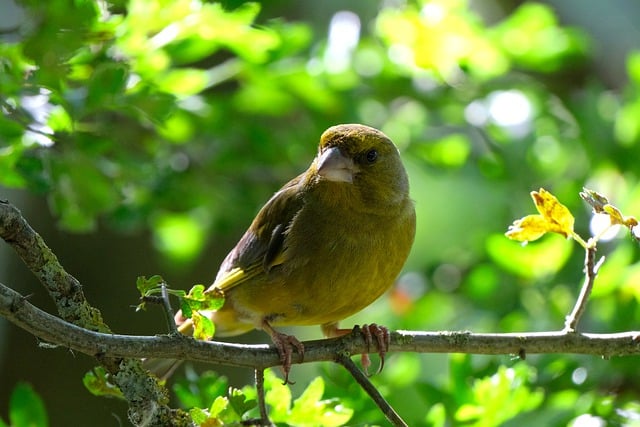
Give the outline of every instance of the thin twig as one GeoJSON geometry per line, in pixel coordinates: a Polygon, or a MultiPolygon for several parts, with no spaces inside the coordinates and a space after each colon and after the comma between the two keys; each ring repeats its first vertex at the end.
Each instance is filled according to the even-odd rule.
{"type": "Polygon", "coordinates": [[[272,425],[269,419],[266,407],[265,397],[264,380],[264,369],[255,369],[255,379],[256,385],[257,399],[259,410],[260,415],[261,425],[266,426],[272,425]]]}
{"type": "Polygon", "coordinates": [[[584,312],[596,278],[597,272],[604,259],[603,257],[596,265],[595,262],[596,247],[587,244],[585,251],[585,259],[584,263],[585,279],[577,300],[571,313],[566,317],[564,331],[569,332],[575,332],[579,321],[584,312]]]}
{"type": "Polygon", "coordinates": [[[180,333],[176,324],[174,312],[169,299],[169,295],[167,290],[167,286],[165,282],[161,282],[161,293],[164,310],[167,322],[168,329],[171,334],[179,335],[180,333]]]}
{"type": "Polygon", "coordinates": [[[345,367],[353,377],[367,393],[389,421],[391,422],[393,426],[408,427],[406,423],[384,398],[363,372],[355,364],[348,355],[343,352],[339,352],[335,360],[338,363],[345,367]]]}

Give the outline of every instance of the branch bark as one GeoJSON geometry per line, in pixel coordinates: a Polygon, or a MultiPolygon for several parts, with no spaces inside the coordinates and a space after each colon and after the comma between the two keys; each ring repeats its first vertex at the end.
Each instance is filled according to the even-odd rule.
{"type": "MultiPolygon", "coordinates": [[[[29,303],[26,298],[0,283],[0,315],[44,341],[95,357],[128,358],[138,359],[147,358],[177,359],[232,366],[262,369],[280,365],[278,352],[270,345],[249,345],[197,340],[179,335],[138,336],[96,332],[79,327],[41,310],[29,303]]],[[[564,331],[515,333],[474,333],[467,331],[446,331],[434,332],[412,331],[395,331],[390,334],[389,352],[446,353],[461,353],[495,355],[517,355],[523,358],[526,354],[559,353],[588,354],[605,357],[635,355],[640,355],[640,331],[605,334],[579,333],[564,331]]],[[[305,342],[305,363],[335,360],[337,354],[345,353],[352,354],[376,353],[377,349],[368,347],[361,334],[349,334],[342,337],[305,342]]]]}
{"type": "MultiPolygon", "coordinates": [[[[27,303],[25,298],[3,285],[0,299],[3,307],[2,312],[10,320],[23,319],[22,324],[36,336],[45,340],[60,344],[51,334],[41,330],[43,326],[59,326],[57,332],[62,333],[82,331],[106,334],[111,331],[103,321],[100,311],[89,304],[85,297],[80,282],[64,269],[57,258],[38,233],[34,231],[21,214],[19,210],[7,201],[0,200],[0,237],[10,244],[27,266],[40,281],[54,302],[60,316],[64,321],[48,314],[27,303]],[[39,320],[45,322],[42,326],[35,324],[39,320]]],[[[119,387],[129,404],[128,418],[135,425],[190,425],[190,419],[184,412],[171,409],[168,405],[169,400],[166,389],[154,378],[150,377],[143,368],[140,360],[125,360],[100,351],[92,353],[111,375],[112,380],[119,387]]]]}

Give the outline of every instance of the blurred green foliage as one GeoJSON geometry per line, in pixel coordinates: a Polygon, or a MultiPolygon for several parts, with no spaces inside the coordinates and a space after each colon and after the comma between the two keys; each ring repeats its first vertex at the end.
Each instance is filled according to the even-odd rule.
{"type": "MultiPolygon", "coordinates": [[[[622,89],[608,87],[591,68],[592,40],[585,32],[561,25],[551,7],[531,1],[488,18],[465,0],[439,0],[353,4],[353,11],[327,9],[327,14],[314,15],[285,3],[192,0],[23,0],[24,18],[0,45],[0,185],[42,193],[64,229],[91,233],[101,224],[123,230],[150,229],[158,251],[173,265],[190,266],[220,230],[248,224],[262,202],[283,183],[306,168],[314,154],[319,134],[329,125],[355,121],[380,128],[398,144],[409,172],[418,215],[416,245],[396,289],[352,322],[378,322],[396,329],[465,329],[496,332],[559,329],[572,306],[582,279],[582,252],[561,238],[547,237],[524,248],[502,236],[509,223],[530,211],[529,190],[547,187],[575,214],[577,232],[586,237],[591,214],[577,196],[583,185],[603,193],[627,215],[640,213],[638,162],[640,155],[640,52],[630,54],[627,65],[628,84],[622,89]]],[[[611,425],[634,425],[640,415],[638,358],[607,360],[581,356],[530,356],[525,363],[503,358],[391,354],[384,372],[372,379],[410,425],[519,425],[526,416],[528,425],[575,426],[591,417],[611,425]]],[[[598,247],[607,256],[582,325],[585,330],[605,332],[636,329],[640,318],[638,244],[620,237],[598,247]]],[[[327,404],[340,424],[351,414],[349,424],[382,423],[380,414],[351,378],[335,367],[319,366],[325,381],[315,380],[300,398],[320,402],[323,394],[340,400],[327,404]]],[[[274,419],[300,423],[292,414],[306,407],[290,396],[286,408],[272,407],[274,419]]],[[[180,398],[185,405],[209,409],[226,390],[218,387],[208,400],[180,398]]],[[[223,397],[215,410],[228,410],[223,397]]]]}
{"type": "Polygon", "coordinates": [[[6,424],[0,417],[0,426],[23,427],[48,427],[49,421],[44,403],[40,397],[29,384],[23,383],[18,383],[14,388],[9,399],[9,424],[6,424]]]}

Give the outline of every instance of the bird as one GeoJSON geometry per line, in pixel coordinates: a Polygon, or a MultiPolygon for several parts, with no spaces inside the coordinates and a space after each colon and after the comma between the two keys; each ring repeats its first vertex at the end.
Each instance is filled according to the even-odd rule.
{"type": "MultiPolygon", "coordinates": [[[[352,329],[340,329],[338,322],[364,309],[391,288],[404,265],[414,241],[416,218],[414,204],[409,194],[409,180],[396,146],[382,131],[360,124],[340,124],[329,128],[321,134],[317,155],[306,171],[291,180],[272,196],[260,210],[247,230],[223,261],[213,283],[204,293],[223,295],[225,302],[220,310],[204,313],[215,323],[215,335],[221,337],[238,335],[254,329],[261,329],[269,335],[279,354],[287,383],[294,349],[303,358],[304,346],[296,337],[277,331],[278,327],[320,325],[325,337],[335,337],[348,333],[352,329]]],[[[388,331],[374,323],[361,329],[368,343],[372,334],[378,341],[383,362],[383,340],[388,339],[388,331]]],[[[177,312],[175,319],[179,331],[187,335],[193,331],[192,320],[177,312]]]]}

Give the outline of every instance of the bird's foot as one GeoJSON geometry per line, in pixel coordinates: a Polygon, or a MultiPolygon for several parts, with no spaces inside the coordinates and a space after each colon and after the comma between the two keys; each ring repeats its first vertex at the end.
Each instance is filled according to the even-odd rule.
{"type": "Polygon", "coordinates": [[[300,362],[302,362],[304,357],[304,345],[295,336],[277,332],[272,338],[273,342],[276,347],[280,357],[285,378],[284,379],[284,384],[293,384],[295,383],[289,380],[289,375],[292,363],[292,356],[294,346],[300,357],[300,362]]]}
{"type": "MultiPolygon", "coordinates": [[[[385,356],[388,351],[390,343],[390,336],[388,328],[374,323],[368,325],[364,324],[361,328],[359,325],[354,326],[353,329],[346,329],[338,328],[338,323],[328,323],[321,326],[324,335],[328,337],[336,337],[343,336],[350,333],[360,335],[363,337],[367,346],[367,351],[370,351],[372,342],[375,340],[378,347],[378,352],[380,359],[380,365],[377,373],[381,372],[384,366],[385,356]]],[[[371,363],[368,353],[361,354],[361,361],[364,372],[368,375],[368,369],[371,363]]]]}
{"type": "MultiPolygon", "coordinates": [[[[357,324],[353,329],[353,333],[357,333],[362,335],[367,346],[367,350],[370,350],[372,341],[375,339],[378,349],[378,354],[380,358],[380,364],[376,373],[380,373],[384,367],[385,356],[388,351],[390,343],[390,336],[388,328],[374,323],[369,325],[365,324],[360,328],[357,324]]],[[[361,355],[361,362],[365,373],[369,376],[368,369],[371,364],[369,356],[367,353],[361,355]]]]}
{"type": "Polygon", "coordinates": [[[278,352],[284,373],[284,384],[293,384],[295,383],[289,380],[289,374],[291,369],[293,349],[295,348],[299,356],[300,364],[304,358],[304,345],[295,336],[282,333],[277,331],[270,326],[267,322],[263,322],[262,327],[270,336],[274,345],[278,352]]]}

